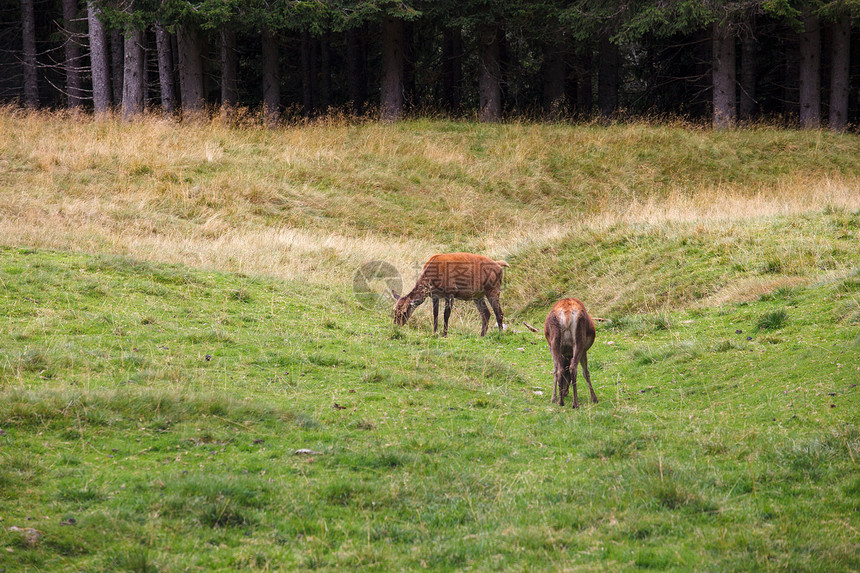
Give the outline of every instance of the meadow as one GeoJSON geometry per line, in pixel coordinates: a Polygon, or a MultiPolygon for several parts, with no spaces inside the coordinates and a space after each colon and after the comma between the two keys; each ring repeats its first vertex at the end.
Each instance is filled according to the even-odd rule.
{"type": "Polygon", "coordinates": [[[857,134],[783,130],[765,125],[717,132],[681,122],[596,125],[513,123],[494,125],[420,118],[389,125],[334,118],[272,130],[217,121],[179,124],[154,117],[135,122],[0,109],[0,504],[0,571],[381,571],[752,570],[847,571],[860,569],[860,143],[857,134]],[[431,253],[456,250],[480,252],[508,262],[501,299],[508,329],[482,337],[475,307],[456,302],[448,338],[433,335],[427,302],[402,329],[393,325],[383,280],[370,280],[371,296],[356,296],[355,273],[372,260],[392,264],[407,289],[431,253]],[[572,294],[602,319],[588,360],[599,403],[563,409],[551,404],[552,366],[543,336],[526,330],[523,321],[539,327],[553,301],[572,294]]]}

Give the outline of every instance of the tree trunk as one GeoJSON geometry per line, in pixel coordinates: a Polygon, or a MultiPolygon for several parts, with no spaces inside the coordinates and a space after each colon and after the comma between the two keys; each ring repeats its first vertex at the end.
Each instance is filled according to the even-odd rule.
{"type": "Polygon", "coordinates": [[[78,5],[77,0],[63,0],[62,5],[65,34],[65,60],[66,88],[69,108],[76,109],[83,106],[83,80],[81,72],[81,51],[77,33],[78,5]]]}
{"type": "Polygon", "coordinates": [[[165,114],[172,115],[176,109],[175,84],[172,50],[171,34],[159,23],[155,24],[157,58],[158,62],[159,80],[161,103],[162,110],[165,114]]]}
{"type": "Polygon", "coordinates": [[[713,26],[713,70],[712,74],[713,90],[713,127],[719,129],[733,126],[737,118],[736,93],[735,52],[735,38],[728,23],[715,22],[713,26]]]}
{"type": "Polygon", "coordinates": [[[302,32],[301,47],[302,91],[304,114],[309,117],[315,114],[316,107],[316,96],[318,91],[316,42],[309,31],[302,32]]]}
{"type": "Polygon", "coordinates": [[[183,117],[192,117],[202,113],[204,105],[204,96],[202,50],[202,43],[199,30],[188,26],[178,27],[177,34],[179,53],[179,73],[181,104],[183,117]]]}
{"type": "MultiPolygon", "coordinates": [[[[153,99],[150,88],[151,82],[151,67],[153,50],[152,35],[146,29],[141,32],[141,38],[143,54],[142,79],[143,91],[143,101],[144,109],[147,109],[152,103],[153,99]]],[[[157,53],[154,64],[157,66],[157,53]]]]}
{"type": "Polygon", "coordinates": [[[347,73],[349,98],[352,106],[353,113],[362,115],[367,97],[367,83],[366,60],[364,50],[363,34],[361,29],[352,28],[347,31],[347,73]]]}
{"type": "Polygon", "coordinates": [[[330,48],[331,42],[331,33],[327,30],[323,35],[320,45],[319,96],[319,107],[324,113],[327,112],[331,104],[331,52],[330,48]]]}
{"type": "Polygon", "coordinates": [[[88,8],[88,17],[90,52],[92,80],[94,111],[96,115],[107,113],[110,109],[111,96],[110,89],[110,73],[107,40],[103,25],[99,17],[100,11],[96,6],[94,1],[90,0],[87,4],[88,8]]]}
{"type": "Polygon", "coordinates": [[[268,27],[264,27],[262,31],[263,84],[263,108],[266,125],[270,127],[276,126],[280,119],[280,85],[279,62],[279,50],[277,37],[268,27]]]}
{"type": "Polygon", "coordinates": [[[850,65],[850,17],[842,14],[832,26],[831,69],[829,123],[830,129],[837,131],[844,131],[847,126],[848,105],[850,85],[849,79],[850,65]]]}
{"type": "Polygon", "coordinates": [[[499,35],[500,30],[497,23],[478,25],[479,59],[479,121],[484,122],[497,122],[501,121],[502,109],[501,70],[500,63],[501,49],[499,35]]]}
{"type": "Polygon", "coordinates": [[[172,64],[174,75],[173,91],[175,98],[175,105],[177,110],[180,110],[182,105],[181,99],[181,92],[179,82],[179,41],[176,33],[169,34],[170,40],[172,60],[172,64]]]}
{"type": "Polygon", "coordinates": [[[543,47],[544,57],[542,68],[543,84],[543,109],[545,114],[552,118],[557,119],[562,115],[566,106],[565,95],[566,95],[565,86],[566,71],[564,53],[561,47],[553,43],[545,43],[543,47]]]}
{"type": "Polygon", "coordinates": [[[617,111],[619,103],[619,48],[606,37],[601,39],[599,50],[598,85],[598,106],[602,117],[607,120],[617,111]]]}
{"type": "Polygon", "coordinates": [[[123,86],[124,54],[123,56],[124,46],[124,41],[122,31],[114,29],[111,33],[111,81],[113,100],[114,106],[118,107],[122,106],[123,86]]]}
{"type": "Polygon", "coordinates": [[[451,114],[459,112],[462,102],[462,66],[463,52],[461,27],[454,28],[445,28],[443,32],[442,70],[443,78],[443,103],[451,114]]]}
{"type": "Polygon", "coordinates": [[[39,96],[37,66],[37,55],[34,6],[34,0],[21,0],[21,5],[23,36],[23,65],[24,87],[24,99],[26,106],[34,109],[39,106],[39,96]]]}
{"type": "Polygon", "coordinates": [[[741,39],[741,72],[739,113],[742,120],[750,120],[756,115],[758,106],[756,98],[757,63],[757,41],[754,34],[754,23],[751,18],[748,22],[749,27],[744,32],[741,39]]]}
{"type": "Polygon", "coordinates": [[[237,106],[238,100],[238,66],[237,35],[235,30],[229,24],[221,29],[220,34],[221,86],[221,101],[222,111],[229,114],[231,110],[237,106]]]}
{"type": "Polygon", "coordinates": [[[382,63],[381,99],[380,104],[382,121],[395,121],[401,118],[403,113],[404,40],[404,28],[402,20],[390,16],[383,19],[382,40],[382,63]]]}
{"type": "Polygon", "coordinates": [[[145,34],[140,30],[130,30],[125,32],[123,83],[122,106],[122,118],[126,120],[130,119],[144,111],[144,75],[145,53],[143,43],[145,34]]]}
{"type": "Polygon", "coordinates": [[[820,28],[818,17],[807,10],[803,15],[803,30],[800,41],[799,94],[800,107],[799,114],[801,128],[812,129],[820,128],[820,28]]]}

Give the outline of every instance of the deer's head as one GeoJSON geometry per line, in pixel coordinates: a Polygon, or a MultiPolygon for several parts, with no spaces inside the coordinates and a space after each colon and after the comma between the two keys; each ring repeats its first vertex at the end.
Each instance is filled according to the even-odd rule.
{"type": "Polygon", "coordinates": [[[392,290],[391,293],[395,300],[394,313],[394,321],[396,325],[401,326],[405,325],[417,305],[417,301],[412,300],[407,296],[402,297],[392,290]]]}

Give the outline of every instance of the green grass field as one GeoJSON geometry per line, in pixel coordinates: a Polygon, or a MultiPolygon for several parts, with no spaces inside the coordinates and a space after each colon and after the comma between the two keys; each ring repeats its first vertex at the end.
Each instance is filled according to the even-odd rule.
{"type": "Polygon", "coordinates": [[[584,570],[853,571],[860,564],[860,137],[763,129],[715,133],[686,126],[483,126],[419,120],[390,126],[323,124],[272,132],[242,126],[103,123],[5,111],[0,121],[8,136],[0,152],[0,571],[584,570]],[[448,338],[434,336],[426,303],[403,329],[394,326],[387,305],[358,304],[351,277],[368,260],[391,260],[408,288],[428,252],[468,248],[509,260],[501,299],[509,329],[480,338],[475,308],[456,302],[448,338]],[[588,361],[599,402],[576,409],[551,405],[551,360],[543,336],[524,329],[523,320],[540,327],[551,302],[569,294],[582,299],[601,323],[588,361]],[[592,151],[565,155],[564,145],[592,151]]]}

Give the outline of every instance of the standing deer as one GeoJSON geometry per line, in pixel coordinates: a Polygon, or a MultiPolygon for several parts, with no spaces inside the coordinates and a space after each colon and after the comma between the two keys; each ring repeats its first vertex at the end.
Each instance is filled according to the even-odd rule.
{"type": "Polygon", "coordinates": [[[557,302],[549,312],[545,322],[545,336],[549,345],[553,360],[554,387],[551,402],[564,406],[564,399],[567,395],[571,384],[573,388],[573,408],[577,408],[579,404],[577,392],[577,367],[581,360],[582,369],[590,390],[592,402],[597,403],[598,399],[593,389],[587,364],[587,352],[594,342],[596,332],[594,323],[581,301],[571,298],[566,298],[557,302]]]}
{"type": "Polygon", "coordinates": [[[504,261],[496,261],[485,256],[467,253],[451,253],[433,255],[424,266],[414,288],[407,294],[402,297],[392,290],[396,302],[394,310],[394,323],[401,326],[405,324],[415,309],[429,296],[433,304],[433,329],[435,334],[438,328],[439,299],[445,299],[443,336],[447,336],[448,324],[454,299],[473,300],[482,318],[482,327],[481,336],[486,335],[490,315],[484,297],[488,299],[493,309],[500,331],[503,330],[503,315],[499,301],[503,272],[503,268],[510,265],[504,261]]]}

